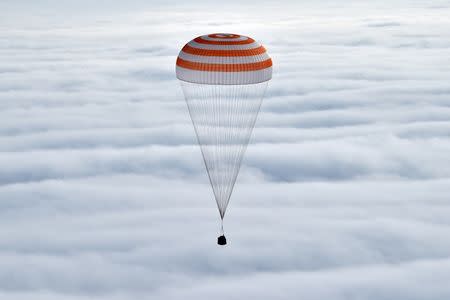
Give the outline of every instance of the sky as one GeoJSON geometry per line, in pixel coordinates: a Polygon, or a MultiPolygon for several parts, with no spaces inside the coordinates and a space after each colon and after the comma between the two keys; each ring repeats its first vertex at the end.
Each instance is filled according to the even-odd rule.
{"type": "Polygon", "coordinates": [[[225,3],[203,1],[103,1],[5,0],[0,5],[0,299],[98,300],[163,299],[308,299],[359,300],[418,299],[442,300],[450,298],[450,1],[232,1],[225,3]],[[180,48],[193,37],[214,32],[231,32],[251,36],[266,47],[275,67],[225,218],[225,230],[229,245],[217,247],[220,219],[179,82],[175,76],[175,61],[180,48]]]}

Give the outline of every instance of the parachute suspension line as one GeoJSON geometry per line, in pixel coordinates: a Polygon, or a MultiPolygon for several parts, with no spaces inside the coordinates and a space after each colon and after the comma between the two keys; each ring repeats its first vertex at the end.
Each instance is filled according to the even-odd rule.
{"type": "Polygon", "coordinates": [[[222,217],[221,220],[221,229],[220,234],[223,235],[224,235],[224,231],[223,224],[224,221],[222,217]]]}
{"type": "MultiPolygon", "coordinates": [[[[210,91],[211,85],[207,85],[191,83],[181,81],[181,85],[184,93],[185,99],[197,139],[211,186],[214,187],[215,183],[208,164],[208,157],[211,156],[211,147],[208,143],[207,137],[211,137],[216,133],[212,131],[213,126],[209,124],[208,116],[214,113],[214,106],[212,112],[209,104],[208,106],[208,99],[214,96],[214,91],[210,91]]],[[[224,216],[218,201],[216,200],[221,218],[222,220],[224,216]]],[[[213,187],[213,192],[216,199],[218,199],[218,195],[213,187]]]]}
{"type": "Polygon", "coordinates": [[[239,171],[241,163],[253,130],[266,88],[267,82],[245,85],[214,85],[190,83],[182,81],[181,82],[189,112],[201,151],[220,215],[223,220],[239,171]]]}

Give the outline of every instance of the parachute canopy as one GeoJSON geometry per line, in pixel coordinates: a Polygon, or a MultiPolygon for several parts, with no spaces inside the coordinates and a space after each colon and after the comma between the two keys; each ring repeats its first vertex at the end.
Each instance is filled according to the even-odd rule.
{"type": "Polygon", "coordinates": [[[272,60],[268,55],[265,48],[252,38],[235,34],[210,34],[195,38],[185,45],[180,52],[176,64],[176,74],[178,79],[188,82],[202,84],[231,85],[253,84],[267,81],[271,79],[272,75],[272,60]]]}
{"type": "Polygon", "coordinates": [[[185,45],[180,52],[176,62],[176,76],[180,81],[204,160],[206,168],[221,217],[223,219],[241,165],[242,159],[248,144],[266,89],[268,80],[272,78],[272,62],[264,47],[251,38],[235,34],[217,33],[197,37],[185,45]]]}

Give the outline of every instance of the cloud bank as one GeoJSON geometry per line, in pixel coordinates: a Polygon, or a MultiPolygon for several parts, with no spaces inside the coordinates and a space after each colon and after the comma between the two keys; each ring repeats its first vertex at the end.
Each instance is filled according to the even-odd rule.
{"type": "Polygon", "coordinates": [[[220,13],[200,2],[190,4],[134,1],[125,7],[117,1],[109,5],[66,2],[41,1],[37,4],[7,1],[1,3],[0,37],[0,298],[11,299],[249,299],[448,299],[450,275],[450,159],[450,68],[448,56],[450,45],[450,6],[445,1],[376,3],[338,2],[268,4],[255,9],[253,4],[232,3],[220,13]],[[184,43],[199,34],[222,31],[248,34],[265,45],[274,61],[274,73],[227,212],[225,228],[230,244],[224,249],[215,244],[220,221],[181,90],[174,74],[175,57],[184,43]]]}

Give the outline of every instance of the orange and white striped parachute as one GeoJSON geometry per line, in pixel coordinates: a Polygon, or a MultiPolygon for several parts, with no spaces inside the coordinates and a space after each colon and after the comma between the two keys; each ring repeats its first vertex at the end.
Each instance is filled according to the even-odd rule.
{"type": "Polygon", "coordinates": [[[265,48],[251,38],[234,34],[212,34],[198,37],[186,44],[181,50],[177,59],[176,68],[177,78],[183,81],[202,84],[232,85],[253,84],[267,81],[271,79],[272,73],[272,60],[268,55],[265,48]]]}
{"type": "Polygon", "coordinates": [[[198,37],[187,43],[179,53],[176,63],[176,76],[180,81],[201,150],[207,171],[222,221],[232,193],[242,160],[258,115],[267,84],[272,76],[272,61],[264,47],[250,37],[234,34],[216,33],[198,37]]]}

